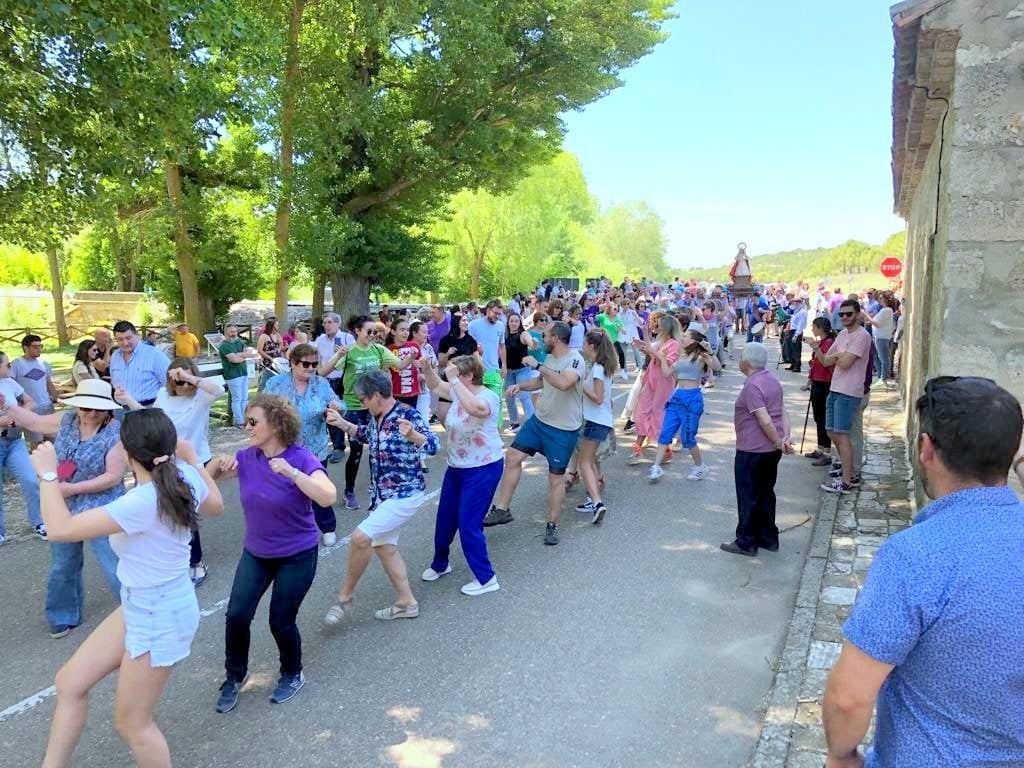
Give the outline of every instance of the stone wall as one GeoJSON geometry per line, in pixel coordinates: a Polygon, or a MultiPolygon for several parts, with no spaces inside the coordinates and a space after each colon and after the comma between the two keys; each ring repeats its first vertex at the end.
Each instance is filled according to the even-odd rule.
{"type": "MultiPolygon", "coordinates": [[[[950,105],[943,140],[933,142],[923,176],[915,192],[908,223],[907,294],[905,403],[912,404],[927,378],[945,374],[990,376],[1024,401],[1024,3],[1019,0],[959,0],[940,7],[923,18],[922,31],[953,30],[959,32],[950,105]],[[936,200],[939,206],[938,229],[935,225],[936,200]]],[[[912,432],[916,425],[910,417],[907,428],[912,432]]]]}

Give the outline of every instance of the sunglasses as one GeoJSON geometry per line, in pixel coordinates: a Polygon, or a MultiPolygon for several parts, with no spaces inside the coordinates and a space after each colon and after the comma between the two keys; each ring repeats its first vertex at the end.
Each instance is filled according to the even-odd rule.
{"type": "Polygon", "coordinates": [[[78,406],[78,410],[84,413],[93,413],[101,411],[102,409],[91,408],[78,406]]]}
{"type": "Polygon", "coordinates": [[[318,365],[318,361],[312,361],[300,360],[302,361],[297,361],[296,365],[298,365],[306,369],[310,369],[314,368],[318,365]]]}
{"type": "Polygon", "coordinates": [[[851,311],[848,311],[844,312],[840,312],[838,313],[840,317],[852,317],[856,314],[855,313],[851,311]]]}

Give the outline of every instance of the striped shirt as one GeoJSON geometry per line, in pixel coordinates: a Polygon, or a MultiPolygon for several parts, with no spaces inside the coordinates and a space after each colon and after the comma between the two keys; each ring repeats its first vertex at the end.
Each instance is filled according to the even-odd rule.
{"type": "Polygon", "coordinates": [[[134,399],[144,404],[155,399],[160,388],[166,385],[166,375],[170,362],[169,358],[161,351],[155,347],[141,343],[137,343],[129,361],[125,363],[124,354],[119,348],[111,354],[110,371],[111,379],[115,388],[119,386],[124,388],[134,399]]]}

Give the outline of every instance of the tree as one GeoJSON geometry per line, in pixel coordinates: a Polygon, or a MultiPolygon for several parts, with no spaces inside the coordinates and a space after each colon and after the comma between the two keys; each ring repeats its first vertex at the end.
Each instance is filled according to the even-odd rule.
{"type": "MultiPolygon", "coordinates": [[[[670,17],[667,0],[609,0],[598,4],[543,0],[520,0],[498,3],[481,0],[404,0],[388,4],[363,2],[345,3],[324,1],[307,6],[302,34],[304,80],[296,116],[296,143],[305,213],[328,230],[358,231],[367,226],[377,227],[384,216],[412,227],[426,221],[438,203],[463,188],[505,190],[532,166],[554,156],[565,131],[558,114],[591,102],[621,84],[617,74],[652,49],[665,35],[660,26],[670,17]]],[[[356,245],[363,237],[340,240],[324,268],[354,309],[365,308],[373,280],[388,290],[401,287],[410,270],[356,245]]]]}
{"type": "MultiPolygon", "coordinates": [[[[644,201],[615,205],[605,211],[591,229],[590,233],[595,243],[598,258],[606,262],[620,265],[623,273],[634,278],[643,276],[660,279],[666,276],[670,269],[665,260],[667,245],[663,219],[644,201]]],[[[624,275],[614,275],[616,280],[624,275]]]]}
{"type": "Polygon", "coordinates": [[[430,229],[431,236],[439,242],[446,266],[443,282],[446,293],[478,299],[485,295],[505,295],[534,286],[547,275],[575,275],[582,264],[577,255],[583,228],[597,215],[597,202],[589,193],[578,158],[563,151],[550,162],[536,167],[507,193],[494,194],[483,189],[462,191],[453,197],[446,210],[430,229]]]}

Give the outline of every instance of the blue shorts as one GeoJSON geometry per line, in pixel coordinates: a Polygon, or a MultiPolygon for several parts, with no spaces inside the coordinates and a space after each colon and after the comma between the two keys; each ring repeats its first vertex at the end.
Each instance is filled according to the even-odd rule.
{"type": "Polygon", "coordinates": [[[658,441],[659,445],[669,445],[678,432],[682,446],[686,449],[691,449],[697,446],[696,438],[700,420],[704,407],[704,399],[702,389],[698,387],[691,389],[676,389],[667,404],[661,432],[658,441]]]}
{"type": "Polygon", "coordinates": [[[586,419],[581,434],[582,439],[588,440],[599,443],[604,442],[612,430],[612,426],[603,425],[586,419]]]}
{"type": "Polygon", "coordinates": [[[131,658],[135,659],[149,652],[151,667],[164,667],[171,666],[189,655],[192,640],[198,628],[200,617],[194,586],[186,571],[180,578],[159,586],[134,588],[122,585],[121,596],[126,630],[125,647],[131,658]]]}
{"type": "Polygon", "coordinates": [[[569,462],[575,449],[579,436],[579,430],[562,430],[546,424],[533,415],[521,426],[512,443],[511,447],[530,456],[540,453],[548,459],[549,473],[558,475],[565,474],[569,462]]]}
{"type": "Polygon", "coordinates": [[[854,397],[836,392],[830,392],[826,401],[826,410],[825,427],[828,432],[845,434],[851,431],[854,419],[861,403],[861,398],[854,397]]]}

